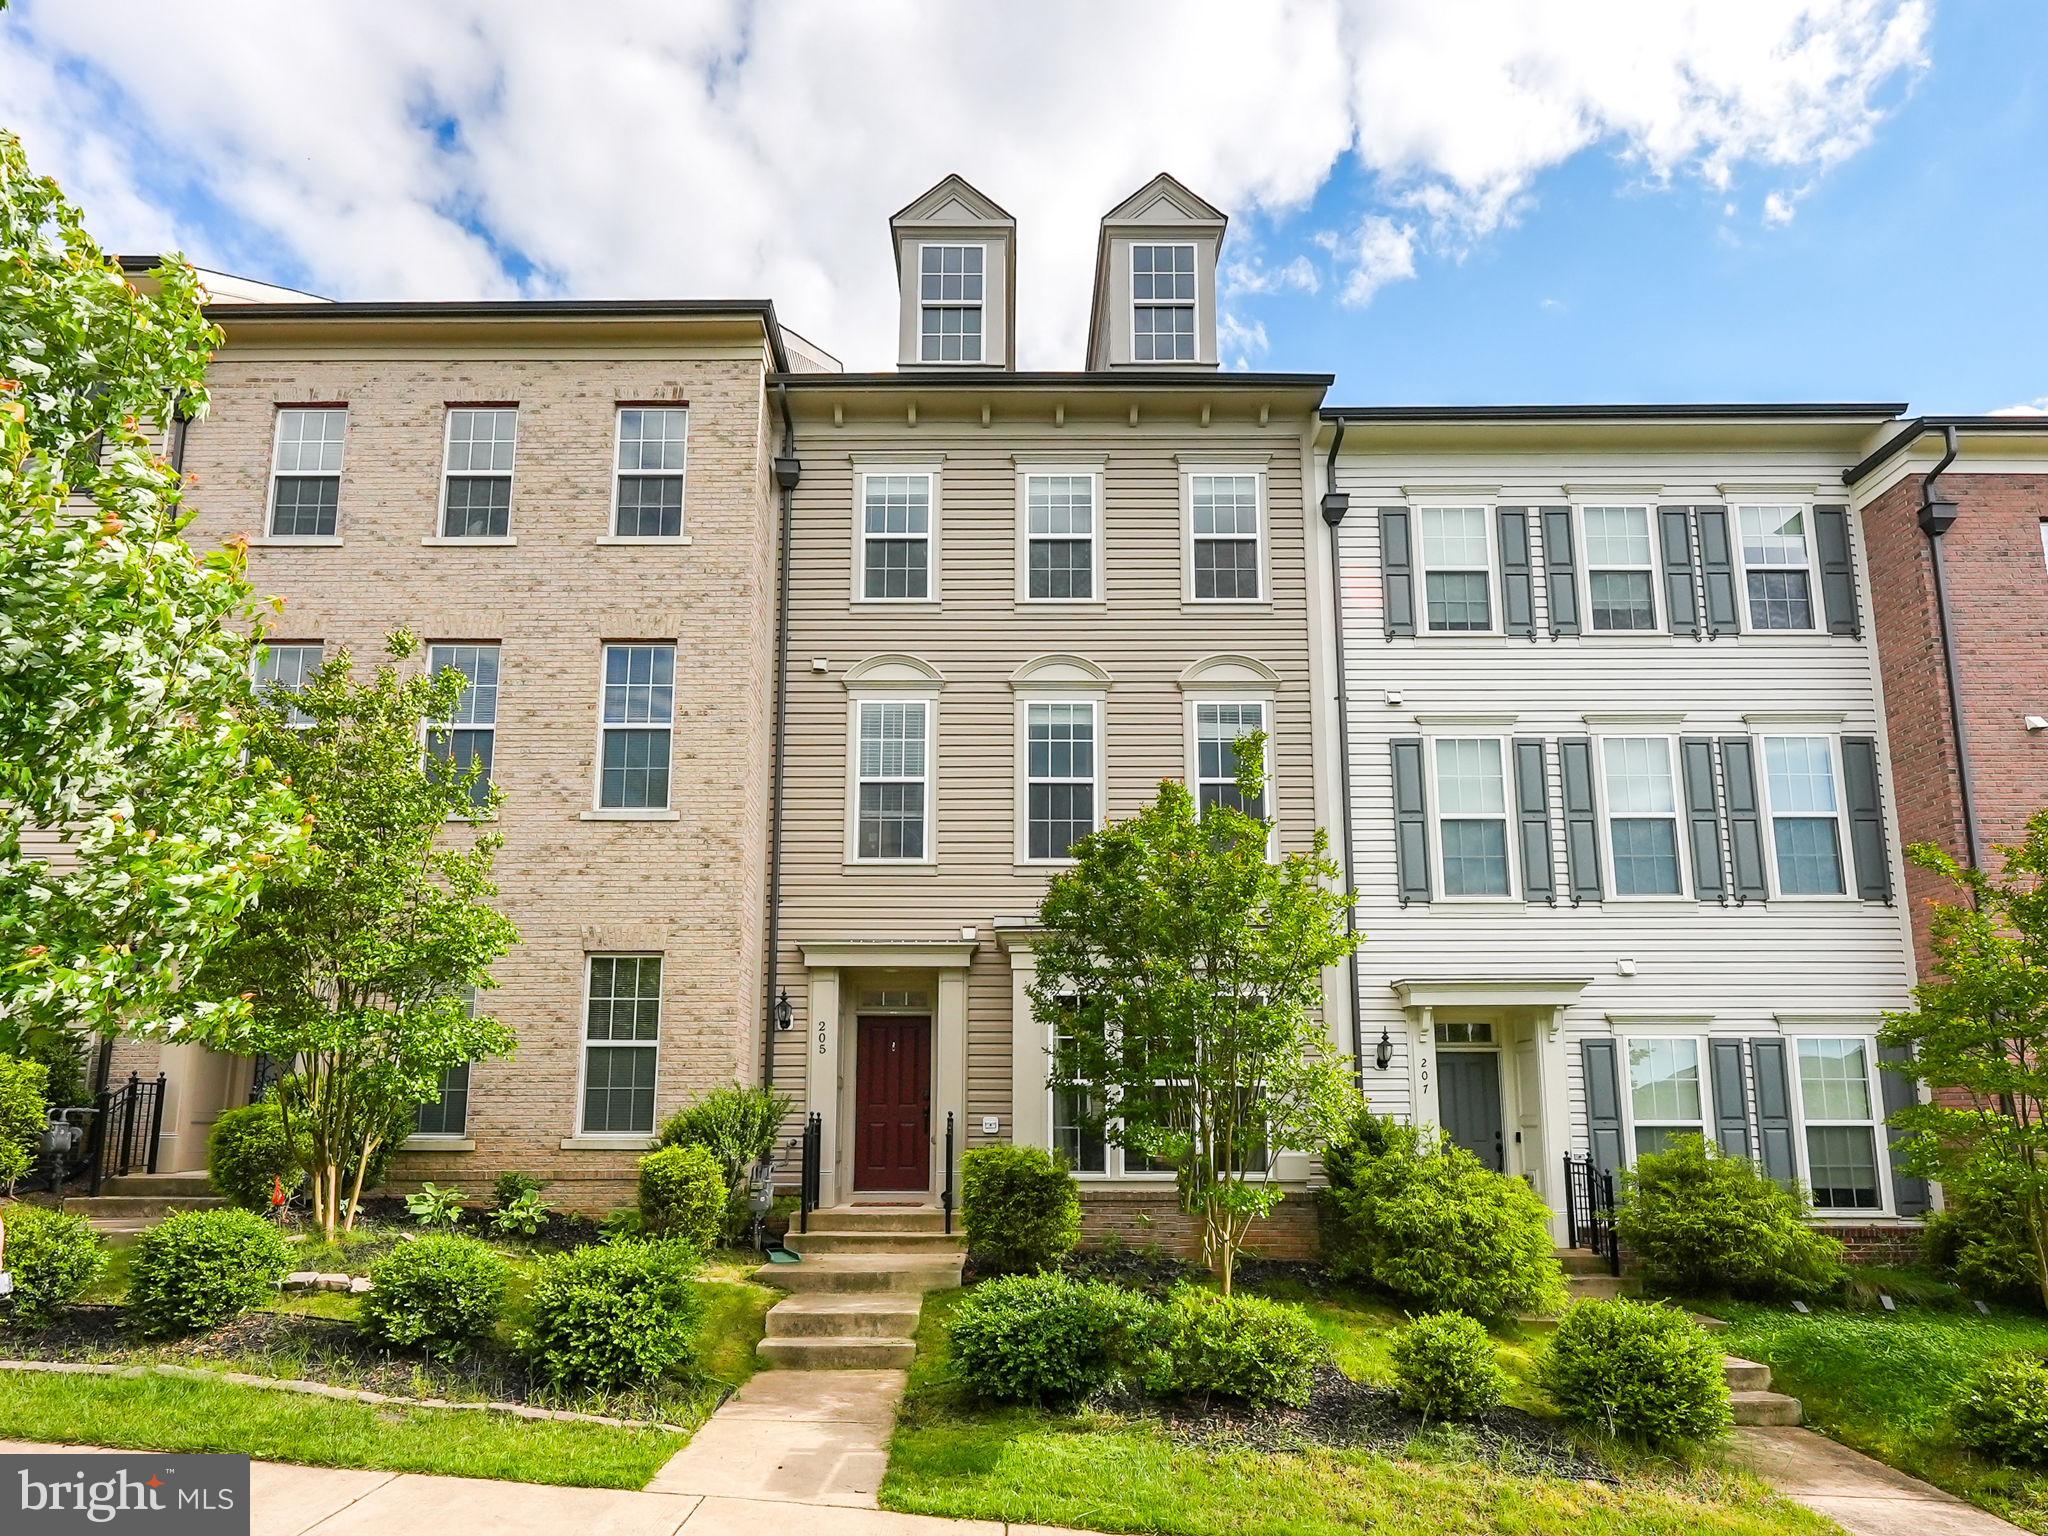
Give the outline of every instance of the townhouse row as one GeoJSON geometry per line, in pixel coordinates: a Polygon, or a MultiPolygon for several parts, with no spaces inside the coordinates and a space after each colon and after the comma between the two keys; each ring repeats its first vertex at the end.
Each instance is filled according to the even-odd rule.
{"type": "MultiPolygon", "coordinates": [[[[505,1168],[547,1177],[564,1204],[617,1204],[662,1118],[720,1081],[767,1081],[819,1118],[824,1200],[936,1198],[965,1149],[1006,1140],[1058,1148],[1075,1164],[1092,1230],[1177,1241],[1171,1175],[1119,1150],[1045,1081],[1050,1034],[1029,1000],[1036,907],[1077,839],[1182,779],[1205,803],[1234,794],[1235,742],[1264,732],[1276,852],[1331,829],[1367,942],[1326,984],[1328,1037],[1377,1106],[1435,1124],[1563,1209],[1568,1158],[1613,1168],[1690,1130],[1809,1185],[1824,1216],[1877,1242],[1927,1209],[1931,1192],[1893,1167],[1882,1119],[1907,1090],[1881,1067],[1875,1029],[1925,966],[1924,879],[1900,853],[1915,838],[1988,848],[2048,795],[2048,427],[2020,419],[1903,419],[1895,404],[1467,408],[1327,406],[1328,376],[1221,370],[1215,289],[1225,218],[1172,177],[1158,176],[1101,221],[1085,365],[1062,373],[1016,368],[1016,222],[976,188],[950,176],[891,219],[900,301],[896,368],[849,373],[758,303],[334,304],[223,282],[210,412],[178,437],[206,544],[247,537],[256,585],[287,599],[260,681],[288,690],[322,659],[406,625],[472,685],[428,749],[483,764],[503,791],[502,903],[523,934],[484,1002],[518,1031],[519,1052],[451,1075],[397,1164],[397,1177],[481,1187],[505,1168]]],[[[200,1167],[210,1119],[251,1092],[254,1064],[123,1042],[112,1064],[169,1077],[161,1166],[200,1167]]],[[[1288,1201],[1263,1243],[1277,1253],[1310,1243],[1311,1202],[1288,1201]]],[[[1306,1183],[1313,1159],[1278,1148],[1269,1176],[1306,1183]]]]}

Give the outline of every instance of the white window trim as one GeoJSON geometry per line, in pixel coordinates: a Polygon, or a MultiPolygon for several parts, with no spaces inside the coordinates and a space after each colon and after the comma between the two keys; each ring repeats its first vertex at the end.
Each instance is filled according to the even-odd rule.
{"type": "Polygon", "coordinates": [[[949,365],[968,367],[985,365],[988,353],[988,316],[987,303],[993,247],[986,242],[946,240],[919,242],[916,270],[913,276],[916,292],[916,356],[920,364],[944,366],[949,365]],[[979,249],[982,254],[982,298],[977,301],[926,300],[922,293],[923,251],[979,249]],[[975,310],[980,314],[979,353],[976,357],[950,360],[925,356],[923,316],[927,307],[955,310],[975,310]]]}
{"type": "MultiPolygon", "coordinates": [[[[1177,1176],[1172,1170],[1132,1170],[1126,1166],[1127,1149],[1110,1139],[1113,1115],[1104,1127],[1104,1167],[1102,1171],[1071,1170],[1077,1181],[1100,1187],[1129,1184],[1149,1187],[1172,1182],[1177,1176]]],[[[1057,1130],[1057,1090],[1047,1083],[1046,1140],[1048,1150],[1058,1153],[1057,1130]]],[[[1048,1022],[1046,1026],[1046,1045],[1049,1062],[1056,1051],[1057,1026],[1048,1022]]],[[[1273,1161],[1277,1163],[1279,1154],[1275,1151],[1273,1161]]]]}
{"type": "Polygon", "coordinates": [[[929,869],[937,864],[938,822],[936,800],[936,772],[938,749],[938,700],[936,690],[904,689],[854,693],[848,697],[847,776],[844,861],[848,866],[866,869],[929,869]],[[859,855],[860,724],[863,705],[922,702],[925,710],[924,799],[924,856],[917,859],[889,858],[866,858],[859,855]]]}
{"type": "Polygon", "coordinates": [[[609,545],[685,545],[691,542],[687,477],[690,463],[690,412],[686,404],[678,403],[670,405],[619,405],[615,407],[612,451],[611,502],[607,533],[597,542],[609,545]],[[684,466],[677,476],[682,482],[682,508],[679,534],[675,536],[624,535],[618,532],[620,483],[627,472],[619,464],[622,436],[623,416],[627,410],[679,412],[683,418],[683,440],[684,466]]]}
{"type": "Polygon", "coordinates": [[[435,524],[429,542],[438,545],[457,545],[502,546],[517,542],[513,531],[517,508],[516,479],[521,412],[516,404],[495,406],[453,406],[444,408],[444,451],[435,524]],[[459,412],[509,412],[514,416],[513,468],[506,471],[462,472],[467,478],[502,475],[507,484],[507,532],[503,535],[451,535],[446,532],[449,488],[454,473],[450,466],[453,418],[459,412]]]}
{"type": "Polygon", "coordinates": [[[1220,462],[1185,464],[1181,467],[1181,520],[1183,535],[1183,601],[1206,608],[1270,608],[1272,604],[1270,562],[1270,514],[1266,465],[1260,464],[1220,462]],[[1256,517],[1256,558],[1260,593],[1256,598],[1202,598],[1195,595],[1195,547],[1193,483],[1197,477],[1224,477],[1249,475],[1255,479],[1256,517]]]}
{"type": "MultiPolygon", "coordinates": [[[[1828,632],[1819,569],[1817,529],[1813,502],[1802,497],[1733,502],[1729,505],[1731,552],[1737,575],[1737,604],[1740,633],[1762,638],[1811,636],[1828,632]],[[1741,512],[1765,507],[1793,507],[1802,513],[1807,555],[1808,599],[1812,624],[1804,629],[1759,629],[1752,625],[1747,583],[1750,570],[1745,560],[1741,512]]],[[[1781,571],[1799,569],[1787,566],[1763,566],[1759,571],[1781,571]]]]}
{"type": "MultiPolygon", "coordinates": [[[[660,1102],[661,1047],[666,1013],[666,996],[670,978],[665,952],[652,950],[610,949],[586,952],[578,1014],[578,1067],[575,1094],[575,1133],[563,1146],[640,1148],[652,1144],[661,1125],[660,1102]],[[589,1131],[584,1124],[589,1051],[593,1044],[609,1047],[620,1043],[615,1041],[593,1041],[588,1034],[592,964],[596,958],[655,958],[661,962],[661,984],[657,999],[656,1034],[651,1047],[655,1055],[655,1097],[650,1129],[646,1133],[589,1131]]],[[[640,1042],[624,1042],[628,1048],[643,1048],[640,1042]]]]}
{"type": "Polygon", "coordinates": [[[1274,695],[1266,692],[1235,690],[1189,693],[1184,711],[1185,757],[1185,786],[1196,801],[1198,815],[1200,789],[1198,708],[1204,705],[1229,704],[1259,706],[1265,739],[1264,810],[1269,826],[1268,859],[1277,858],[1280,817],[1275,767],[1277,761],[1274,695]]]}
{"type": "MultiPolygon", "coordinates": [[[[1514,805],[1512,737],[1489,730],[1458,729],[1452,728],[1425,734],[1425,800],[1434,901],[1458,905],[1524,905],[1519,842],[1514,805]],[[1507,889],[1504,894],[1448,894],[1445,888],[1445,863],[1440,832],[1442,817],[1437,762],[1439,744],[1447,740],[1489,740],[1498,743],[1502,773],[1503,807],[1501,818],[1505,830],[1507,889]]],[[[1453,819],[1478,819],[1461,816],[1453,819]]]]}
{"type": "Polygon", "coordinates": [[[1034,858],[1029,854],[1029,711],[1033,705],[1059,704],[1088,706],[1091,710],[1093,737],[1093,831],[1103,828],[1106,787],[1105,713],[1103,696],[1098,692],[1051,691],[1019,693],[1015,710],[1016,774],[1015,863],[1024,867],[1054,869],[1072,866],[1076,861],[1072,857],[1034,858]]]}
{"type": "MultiPolygon", "coordinates": [[[[1200,362],[1204,329],[1202,306],[1201,253],[1197,242],[1167,239],[1134,239],[1128,241],[1127,254],[1129,347],[1132,364],[1139,367],[1167,367],[1186,366],[1200,362]],[[1186,249],[1190,251],[1194,293],[1191,305],[1193,354],[1187,359],[1141,359],[1136,358],[1137,314],[1140,304],[1135,292],[1136,269],[1135,254],[1139,247],[1150,249],[1186,249]]],[[[1176,307],[1154,303],[1145,307],[1176,307]]]]}
{"type": "Polygon", "coordinates": [[[341,510],[340,481],[346,472],[349,430],[347,404],[337,403],[332,405],[311,404],[281,405],[274,410],[272,461],[268,478],[263,539],[254,542],[263,545],[282,545],[332,546],[341,544],[341,510]],[[333,474],[337,482],[335,533],[323,535],[302,535],[280,534],[275,531],[278,483],[283,479],[327,478],[327,472],[281,471],[278,467],[283,421],[289,415],[311,411],[338,411],[343,415],[342,464],[333,474]]]}
{"type": "Polygon", "coordinates": [[[1635,1110],[1629,1046],[1635,1041],[1687,1041],[1693,1044],[1699,1080],[1701,1118],[1698,1123],[1672,1120],[1653,1120],[1645,1123],[1647,1128],[1672,1130],[1682,1134],[1695,1129],[1709,1143],[1716,1142],[1716,1121],[1708,1036],[1685,1029],[1665,1029],[1638,1026],[1616,1036],[1621,1055],[1624,1162],[1632,1168],[1640,1155],[1637,1148],[1638,1121],[1635,1110]]]}
{"type": "Polygon", "coordinates": [[[1030,463],[1018,465],[1016,503],[1016,600],[1037,607],[1099,608],[1105,606],[1104,567],[1104,517],[1103,500],[1104,468],[1099,464],[1030,463]],[[1035,598],[1030,595],[1030,570],[1029,487],[1031,479],[1043,477],[1087,477],[1091,483],[1092,510],[1091,557],[1091,596],[1087,598],[1035,598]]]}
{"type": "MultiPolygon", "coordinates": [[[[1763,821],[1762,832],[1772,900],[1801,903],[1858,902],[1853,869],[1840,733],[1837,729],[1783,723],[1774,728],[1755,728],[1754,737],[1756,743],[1753,770],[1763,821]],[[1824,739],[1828,746],[1834,794],[1838,869],[1843,889],[1836,893],[1786,893],[1780,883],[1775,830],[1777,811],[1771,800],[1766,742],[1772,738],[1824,739]]],[[[1790,816],[1805,818],[1808,813],[1786,812],[1790,816]]]]}
{"type": "MultiPolygon", "coordinates": [[[[1623,499],[1581,501],[1574,504],[1573,513],[1581,569],[1574,575],[1584,620],[1581,635],[1599,639],[1641,640],[1669,636],[1660,552],[1661,527],[1659,506],[1654,503],[1623,499]],[[1645,567],[1602,565],[1600,571],[1642,571],[1649,576],[1653,623],[1648,629],[1600,629],[1594,625],[1591,580],[1595,570],[1590,558],[1590,545],[1586,525],[1586,513],[1592,508],[1637,510],[1644,513],[1650,552],[1648,563],[1645,567]]],[[[1497,549],[1490,553],[1497,559],[1497,549]]]]}
{"type": "Polygon", "coordinates": [[[597,724],[591,804],[581,817],[586,820],[677,820],[680,816],[675,807],[675,717],[674,694],[681,681],[672,666],[671,711],[666,727],[670,738],[669,774],[665,804],[661,807],[606,807],[601,804],[604,769],[603,749],[608,729],[646,730],[654,728],[654,722],[621,722],[608,725],[604,718],[607,659],[611,649],[667,646],[678,660],[680,656],[679,642],[663,639],[609,640],[600,643],[595,716],[597,724]]]}
{"type": "MultiPolygon", "coordinates": [[[[272,642],[266,638],[253,648],[250,655],[250,681],[253,690],[259,682],[259,669],[262,652],[278,648],[299,649],[318,649],[320,656],[320,665],[324,665],[327,659],[324,640],[291,640],[272,642]]],[[[310,719],[300,720],[291,717],[297,712],[294,706],[286,709],[286,725],[291,730],[308,730],[316,723],[310,719]]]]}
{"type": "MultiPolygon", "coordinates": [[[[1618,729],[1592,736],[1599,811],[1598,832],[1603,867],[1609,876],[1603,901],[1631,904],[1680,903],[1697,904],[1688,893],[1692,890],[1691,849],[1678,737],[1661,731],[1618,729]],[[1606,745],[1610,740],[1656,739],[1665,743],[1674,801],[1672,816],[1676,847],[1678,888],[1675,892],[1619,894],[1611,830],[1616,814],[1607,776],[1606,745]]],[[[1625,819],[1657,819],[1647,814],[1622,813],[1625,819]]]]}
{"type": "MultiPolygon", "coordinates": [[[[1497,503],[1490,499],[1458,498],[1437,498],[1409,503],[1412,531],[1411,551],[1415,581],[1416,636],[1456,640],[1497,636],[1504,634],[1499,563],[1497,503]],[[1489,625],[1483,630],[1432,629],[1428,616],[1428,565],[1425,551],[1424,518],[1430,511],[1478,509],[1484,517],[1482,542],[1485,552],[1489,625]]],[[[1461,566],[1445,568],[1449,572],[1467,573],[1475,568],[1461,566]]]]}
{"type": "Polygon", "coordinates": [[[1858,1029],[1829,1026],[1785,1031],[1792,1078],[1790,1085],[1795,1131],[1795,1158],[1800,1182],[1811,1198],[1813,1185],[1807,1139],[1807,1127],[1861,1127],[1870,1130],[1877,1183],[1879,1204],[1869,1207],[1831,1207],[1814,1204],[1814,1214],[1841,1219],[1881,1219],[1895,1211],[1888,1143],[1885,1136],[1885,1124],[1876,1033],[1858,1029]],[[1868,1120],[1808,1119],[1804,1105],[1803,1066],[1797,1046],[1800,1039],[1853,1040],[1863,1045],[1867,1096],[1871,1112],[1868,1120]]]}
{"type": "MultiPolygon", "coordinates": [[[[492,758],[491,771],[486,780],[487,785],[495,785],[498,762],[495,749],[498,726],[495,705],[493,719],[488,726],[422,720],[420,730],[420,746],[423,771],[431,759],[430,738],[434,731],[488,730],[491,736],[492,758]]],[[[502,641],[473,641],[426,642],[426,675],[430,678],[437,675],[431,665],[435,649],[478,648],[488,647],[499,652],[500,676],[498,687],[502,692],[502,641]]],[[[495,816],[480,813],[468,815],[451,814],[446,820],[461,823],[479,823],[497,820],[495,816]]]]}
{"type": "Polygon", "coordinates": [[[940,469],[936,463],[875,463],[857,466],[854,478],[853,517],[853,554],[851,578],[851,601],[855,604],[901,608],[938,607],[940,599],[940,469]],[[870,476],[923,476],[927,479],[929,511],[926,538],[928,583],[927,596],[920,598],[869,597],[865,595],[865,547],[868,535],[865,526],[866,485],[870,476]]]}
{"type": "MultiPolygon", "coordinates": [[[[426,1132],[414,1129],[401,1144],[401,1149],[415,1144],[424,1149],[448,1151],[460,1150],[473,1151],[476,1145],[470,1134],[470,1102],[475,1089],[474,1070],[477,1063],[473,1061],[460,1064],[467,1068],[463,1124],[459,1130],[426,1132]]],[[[418,1110],[427,1107],[423,1103],[415,1109],[415,1126],[418,1110]]],[[[438,1093],[433,1103],[439,1103],[443,1095],[438,1093]]]]}

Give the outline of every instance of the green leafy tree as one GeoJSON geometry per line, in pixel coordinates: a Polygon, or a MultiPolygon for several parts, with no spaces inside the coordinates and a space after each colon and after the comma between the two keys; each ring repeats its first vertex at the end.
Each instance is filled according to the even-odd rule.
{"type": "Polygon", "coordinates": [[[1908,851],[1912,861],[1955,882],[1968,900],[1935,903],[1932,922],[1933,977],[1914,988],[1915,1010],[1888,1016],[1880,1039],[1911,1050],[1910,1074],[1936,1092],[1931,1099],[1893,1114],[1891,1125],[1910,1134],[1906,1156],[1911,1171],[1971,1188],[1996,1189],[2014,1205],[2025,1231],[2044,1305],[2048,1305],[2048,1022],[2048,809],[2029,818],[2021,843],[1998,846],[2005,865],[2000,875],[1964,865],[1936,845],[1916,845],[1908,851]]]}
{"type": "Polygon", "coordinates": [[[32,174],[17,137],[0,130],[0,1049],[18,1053],[59,1030],[134,1030],[172,1038],[242,1010],[236,995],[203,994],[192,985],[207,955],[232,932],[270,867],[294,859],[304,837],[297,802],[262,752],[246,752],[251,643],[261,626],[239,548],[199,556],[185,543],[181,477],[152,442],[151,427],[205,408],[204,369],[218,333],[204,318],[197,274],[180,260],[165,261],[145,295],[94,244],[55,182],[32,174]],[[33,852],[27,833],[55,829],[66,835],[72,858],[54,863],[33,852]]]}
{"type": "Polygon", "coordinates": [[[1264,1175],[1272,1149],[1316,1149],[1340,1129],[1356,1098],[1319,1019],[1324,969],[1342,960],[1357,942],[1345,923],[1348,898],[1320,829],[1308,851],[1269,858],[1270,823],[1242,807],[1262,805],[1264,738],[1256,733],[1236,742],[1236,792],[1200,811],[1186,786],[1169,780],[1141,813],[1080,840],[1074,867],[1056,876],[1041,906],[1032,997],[1041,1017],[1059,1022],[1050,1085],[1076,1096],[1082,1121],[1114,1143],[1174,1171],[1181,1207],[1200,1219],[1204,1257],[1228,1293],[1240,1248],[1253,1222],[1272,1213],[1283,1191],[1264,1175]]]}
{"type": "Polygon", "coordinates": [[[309,809],[312,839],[304,867],[272,878],[262,902],[208,971],[225,990],[249,995],[251,1010],[206,1037],[216,1048],[292,1062],[278,1096],[288,1138],[307,1144],[313,1212],[327,1234],[352,1227],[366,1175],[417,1104],[433,1100],[447,1068],[511,1051],[511,1031],[473,1006],[474,993],[491,985],[490,968],[518,939],[511,921],[493,909],[492,866],[501,838],[487,829],[502,794],[481,784],[482,763],[459,767],[421,745],[434,740],[434,722],[452,719],[465,682],[457,671],[403,675],[397,665],[418,653],[417,639],[402,630],[389,639],[390,659],[361,680],[347,651],[335,656],[295,692],[272,694],[254,711],[252,745],[286,771],[309,809]],[[479,824],[443,841],[450,821],[479,824]]]}

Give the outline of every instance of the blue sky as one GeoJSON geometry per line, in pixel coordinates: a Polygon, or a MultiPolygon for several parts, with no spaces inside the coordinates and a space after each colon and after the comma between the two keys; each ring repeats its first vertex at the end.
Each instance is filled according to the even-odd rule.
{"type": "Polygon", "coordinates": [[[705,0],[543,8],[464,0],[311,3],[211,0],[169,28],[145,0],[19,0],[0,20],[0,118],[73,193],[112,250],[183,249],[199,262],[339,297],[772,296],[784,318],[858,368],[889,365],[894,325],[886,216],[948,171],[960,171],[1019,218],[1021,361],[1030,368],[1078,365],[1096,219],[1159,168],[1172,171],[1233,215],[1222,308],[1232,365],[1336,372],[1335,401],[1363,403],[1889,398],[1944,412],[2048,404],[2048,6],[2027,0],[1313,0],[1041,4],[705,0]]]}

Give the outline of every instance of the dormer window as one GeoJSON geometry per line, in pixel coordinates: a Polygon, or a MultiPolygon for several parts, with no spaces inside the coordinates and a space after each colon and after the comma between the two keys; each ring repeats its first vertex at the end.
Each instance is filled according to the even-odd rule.
{"type": "Polygon", "coordinates": [[[978,244],[926,244],[920,246],[920,360],[924,362],[980,363],[983,358],[983,312],[985,285],[985,248],[978,244]]]}
{"type": "Polygon", "coordinates": [[[1196,358],[1196,295],[1195,246],[1190,243],[1156,244],[1132,244],[1133,356],[1135,362],[1193,362],[1196,358]]]}

